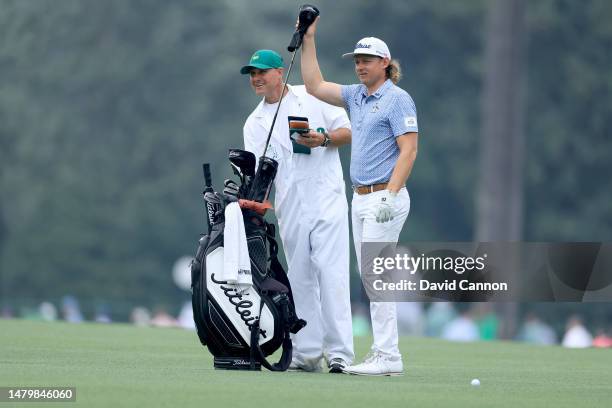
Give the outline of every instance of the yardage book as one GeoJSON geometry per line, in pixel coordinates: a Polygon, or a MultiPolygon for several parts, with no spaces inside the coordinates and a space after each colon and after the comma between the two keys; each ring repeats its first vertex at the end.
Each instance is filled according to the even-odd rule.
{"type": "Polygon", "coordinates": [[[299,144],[294,140],[301,134],[308,133],[309,129],[308,117],[288,116],[289,128],[289,137],[292,143],[293,149],[293,153],[302,154],[311,154],[311,150],[309,147],[299,144]]]}

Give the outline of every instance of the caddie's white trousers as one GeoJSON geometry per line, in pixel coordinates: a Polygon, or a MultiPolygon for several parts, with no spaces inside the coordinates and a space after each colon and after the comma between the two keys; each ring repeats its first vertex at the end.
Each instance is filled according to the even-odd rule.
{"type": "Polygon", "coordinates": [[[278,218],[281,237],[288,265],[288,276],[291,284],[298,316],[307,321],[307,325],[298,333],[292,336],[293,344],[293,363],[312,371],[318,367],[323,356],[329,360],[340,357],[349,364],[354,360],[349,279],[349,255],[350,251],[348,217],[348,207],[344,193],[344,189],[339,187],[336,191],[326,191],[316,184],[316,180],[301,180],[291,191],[291,196],[284,204],[278,218]]]}
{"type": "MultiPolygon", "coordinates": [[[[363,242],[392,242],[397,243],[401,231],[410,210],[410,197],[405,187],[399,191],[394,203],[394,219],[384,223],[376,223],[376,209],[383,191],[360,195],[354,192],[352,202],[352,222],[354,243],[360,273],[361,275],[361,248],[363,242]]],[[[396,303],[392,302],[370,302],[370,310],[374,342],[372,346],[373,350],[381,352],[392,357],[401,357],[398,346],[398,337],[396,303]]]]}

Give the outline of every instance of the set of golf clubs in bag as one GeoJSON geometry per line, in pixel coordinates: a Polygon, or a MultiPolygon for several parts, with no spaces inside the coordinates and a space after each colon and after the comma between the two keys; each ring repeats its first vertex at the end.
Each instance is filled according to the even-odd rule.
{"type": "MultiPolygon", "coordinates": [[[[268,198],[279,165],[275,160],[265,156],[282,100],[282,95],[267,137],[264,153],[257,163],[254,153],[238,149],[229,149],[229,160],[234,173],[239,177],[240,185],[226,179],[222,193],[213,190],[209,164],[203,164],[205,184],[204,196],[209,231],[200,238],[195,257],[191,265],[193,315],[200,342],[209,349],[214,358],[214,368],[225,369],[260,370],[262,365],[271,371],[285,371],[291,362],[292,352],[291,333],[296,333],[307,324],[297,316],[290,285],[286,273],[277,258],[278,246],[275,239],[275,227],[264,220],[266,209],[270,208],[268,198]],[[243,217],[251,269],[252,285],[230,283],[219,278],[224,267],[224,212],[227,204],[238,201],[243,217]],[[275,363],[268,362],[266,358],[282,347],[280,360],[275,363]]],[[[319,14],[319,10],[311,5],[304,5],[299,8],[298,26],[287,49],[293,53],[283,87],[287,84],[296,52],[301,45],[304,34],[319,14]]]]}

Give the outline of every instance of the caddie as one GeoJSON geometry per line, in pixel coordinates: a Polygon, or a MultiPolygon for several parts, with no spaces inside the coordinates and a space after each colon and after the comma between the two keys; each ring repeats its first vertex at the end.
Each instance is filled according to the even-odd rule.
{"type": "Polygon", "coordinates": [[[349,284],[349,242],[348,209],[338,147],[351,141],[350,122],[345,110],[320,101],[307,93],[304,86],[287,86],[283,89],[283,59],[277,52],[270,50],[258,50],[241,70],[242,74],[250,76],[250,84],[256,95],[261,96],[262,100],[246,120],[243,131],[245,150],[252,151],[258,158],[263,154],[268,133],[282,93],[284,95],[266,155],[279,163],[275,184],[275,198],[274,207],[280,230],[280,234],[288,265],[288,271],[298,315],[307,321],[307,326],[292,338],[294,349],[290,370],[320,371],[324,357],[331,373],[339,373],[354,360],[349,284]],[[290,132],[289,121],[292,117],[306,124],[310,130],[301,134],[290,132]]]}

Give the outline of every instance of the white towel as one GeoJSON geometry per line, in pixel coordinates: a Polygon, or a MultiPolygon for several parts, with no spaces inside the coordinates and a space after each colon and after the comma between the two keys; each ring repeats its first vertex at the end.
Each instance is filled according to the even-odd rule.
{"type": "Polygon", "coordinates": [[[233,284],[252,285],[251,267],[242,212],[237,201],[227,205],[225,209],[224,244],[224,269],[221,275],[221,279],[233,284]]]}

